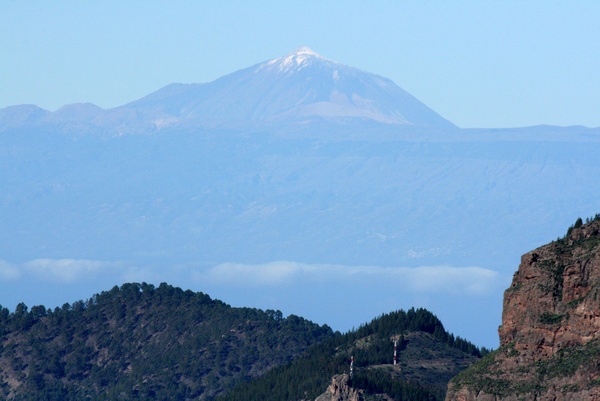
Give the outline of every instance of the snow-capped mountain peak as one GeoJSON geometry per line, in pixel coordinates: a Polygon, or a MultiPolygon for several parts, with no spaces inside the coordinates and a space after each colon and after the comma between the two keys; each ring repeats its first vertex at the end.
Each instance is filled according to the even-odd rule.
{"type": "Polygon", "coordinates": [[[329,123],[336,121],[347,124],[351,121],[403,126],[432,127],[443,129],[455,129],[454,125],[440,116],[388,79],[323,57],[308,47],[300,47],[286,55],[254,65],[227,75],[207,84],[177,84],[168,86],[137,101],[123,106],[142,118],[144,122],[159,129],[176,125],[183,126],[234,127],[288,125],[287,126],[325,121],[329,123]]]}
{"type": "Polygon", "coordinates": [[[306,46],[302,46],[298,48],[293,52],[291,53],[298,54],[303,54],[315,56],[319,57],[323,57],[317,53],[310,48],[306,46]]]}
{"type": "Polygon", "coordinates": [[[91,130],[111,128],[117,134],[146,132],[166,129],[172,127],[278,127],[295,127],[309,123],[314,124],[324,122],[328,124],[338,122],[344,124],[376,123],[399,126],[428,127],[445,130],[456,127],[388,79],[326,58],[307,47],[301,47],[286,55],[239,70],[206,84],[172,84],[133,102],[110,110],[103,110],[86,105],[72,106],[44,116],[24,111],[20,113],[28,117],[15,117],[13,112],[0,113],[0,127],[25,119],[33,123],[48,122],[70,126],[79,131],[85,126],[91,130]]]}
{"type": "Polygon", "coordinates": [[[303,68],[309,65],[314,61],[325,61],[333,64],[334,62],[325,58],[306,46],[302,46],[287,55],[268,61],[260,66],[259,70],[266,69],[274,69],[284,73],[290,73],[303,68]]]}

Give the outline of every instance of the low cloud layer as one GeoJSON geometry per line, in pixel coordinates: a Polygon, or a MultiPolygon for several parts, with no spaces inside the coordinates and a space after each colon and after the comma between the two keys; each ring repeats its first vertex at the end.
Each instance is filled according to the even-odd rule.
{"type": "Polygon", "coordinates": [[[118,266],[107,262],[89,260],[73,259],[36,259],[22,265],[21,268],[29,272],[39,279],[68,283],[75,283],[80,280],[99,274],[118,266]]]}
{"type": "Polygon", "coordinates": [[[8,282],[16,280],[20,277],[19,269],[15,266],[5,261],[0,260],[0,283],[4,282],[8,282]]]}
{"type": "Polygon", "coordinates": [[[365,284],[386,283],[393,283],[404,291],[416,293],[455,293],[481,295],[493,290],[499,285],[499,272],[479,267],[426,266],[409,268],[403,267],[351,266],[323,264],[306,264],[287,261],[279,261],[261,264],[224,263],[207,268],[190,265],[175,266],[166,268],[143,267],[120,262],[112,262],[81,259],[37,259],[20,264],[14,264],[0,260],[0,283],[4,283],[33,280],[51,283],[76,284],[85,281],[110,278],[117,284],[127,281],[168,282],[172,280],[199,285],[247,287],[284,287],[301,284],[347,284],[352,282],[365,284]]]}
{"type": "Polygon", "coordinates": [[[227,263],[218,265],[204,272],[194,274],[194,281],[207,281],[212,283],[225,284],[241,287],[248,286],[278,286],[294,284],[328,282],[334,283],[355,281],[367,284],[379,282],[388,283],[392,282],[405,291],[420,293],[432,292],[437,293],[444,292],[449,293],[484,294],[494,289],[498,284],[499,274],[492,270],[476,267],[427,266],[413,268],[397,267],[323,265],[304,264],[284,261],[261,264],[241,264],[227,263]]]}

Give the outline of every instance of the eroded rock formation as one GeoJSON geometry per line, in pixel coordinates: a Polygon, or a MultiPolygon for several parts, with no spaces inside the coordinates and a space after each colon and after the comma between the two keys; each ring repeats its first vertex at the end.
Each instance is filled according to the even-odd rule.
{"type": "Polygon", "coordinates": [[[570,229],[567,236],[524,255],[510,287],[505,292],[501,327],[499,328],[500,348],[452,380],[448,390],[446,401],[555,400],[600,400],[600,215],[587,224],[577,224],[570,229]]]}
{"type": "Polygon", "coordinates": [[[362,392],[354,389],[348,385],[349,378],[347,374],[343,374],[334,376],[330,385],[325,393],[318,397],[315,401],[363,401],[364,399],[362,392]]]}
{"type": "Polygon", "coordinates": [[[314,400],[317,401],[394,401],[390,397],[384,394],[372,394],[366,395],[363,390],[359,390],[352,388],[349,384],[349,376],[345,374],[333,376],[331,383],[326,392],[314,400]]]}

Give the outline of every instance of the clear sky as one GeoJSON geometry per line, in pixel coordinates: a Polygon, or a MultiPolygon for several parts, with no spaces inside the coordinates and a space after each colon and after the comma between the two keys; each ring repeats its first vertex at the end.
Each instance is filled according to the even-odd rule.
{"type": "Polygon", "coordinates": [[[97,1],[21,1],[3,0],[0,7],[0,107],[28,103],[53,111],[67,103],[90,102],[107,109],[135,100],[169,83],[203,83],[256,63],[281,56],[305,44],[325,57],[389,78],[446,118],[461,127],[513,127],[539,124],[600,126],[600,1],[325,1],[97,1]]]}

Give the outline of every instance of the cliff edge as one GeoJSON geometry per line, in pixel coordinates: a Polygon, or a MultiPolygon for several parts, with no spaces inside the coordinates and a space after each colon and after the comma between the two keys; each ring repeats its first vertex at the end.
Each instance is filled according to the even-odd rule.
{"type": "Polygon", "coordinates": [[[449,384],[446,401],[559,400],[600,400],[600,214],[593,219],[585,224],[579,219],[563,238],[523,255],[518,271],[514,275],[511,286],[505,291],[502,318],[502,324],[499,329],[500,348],[454,378],[449,384]]]}

